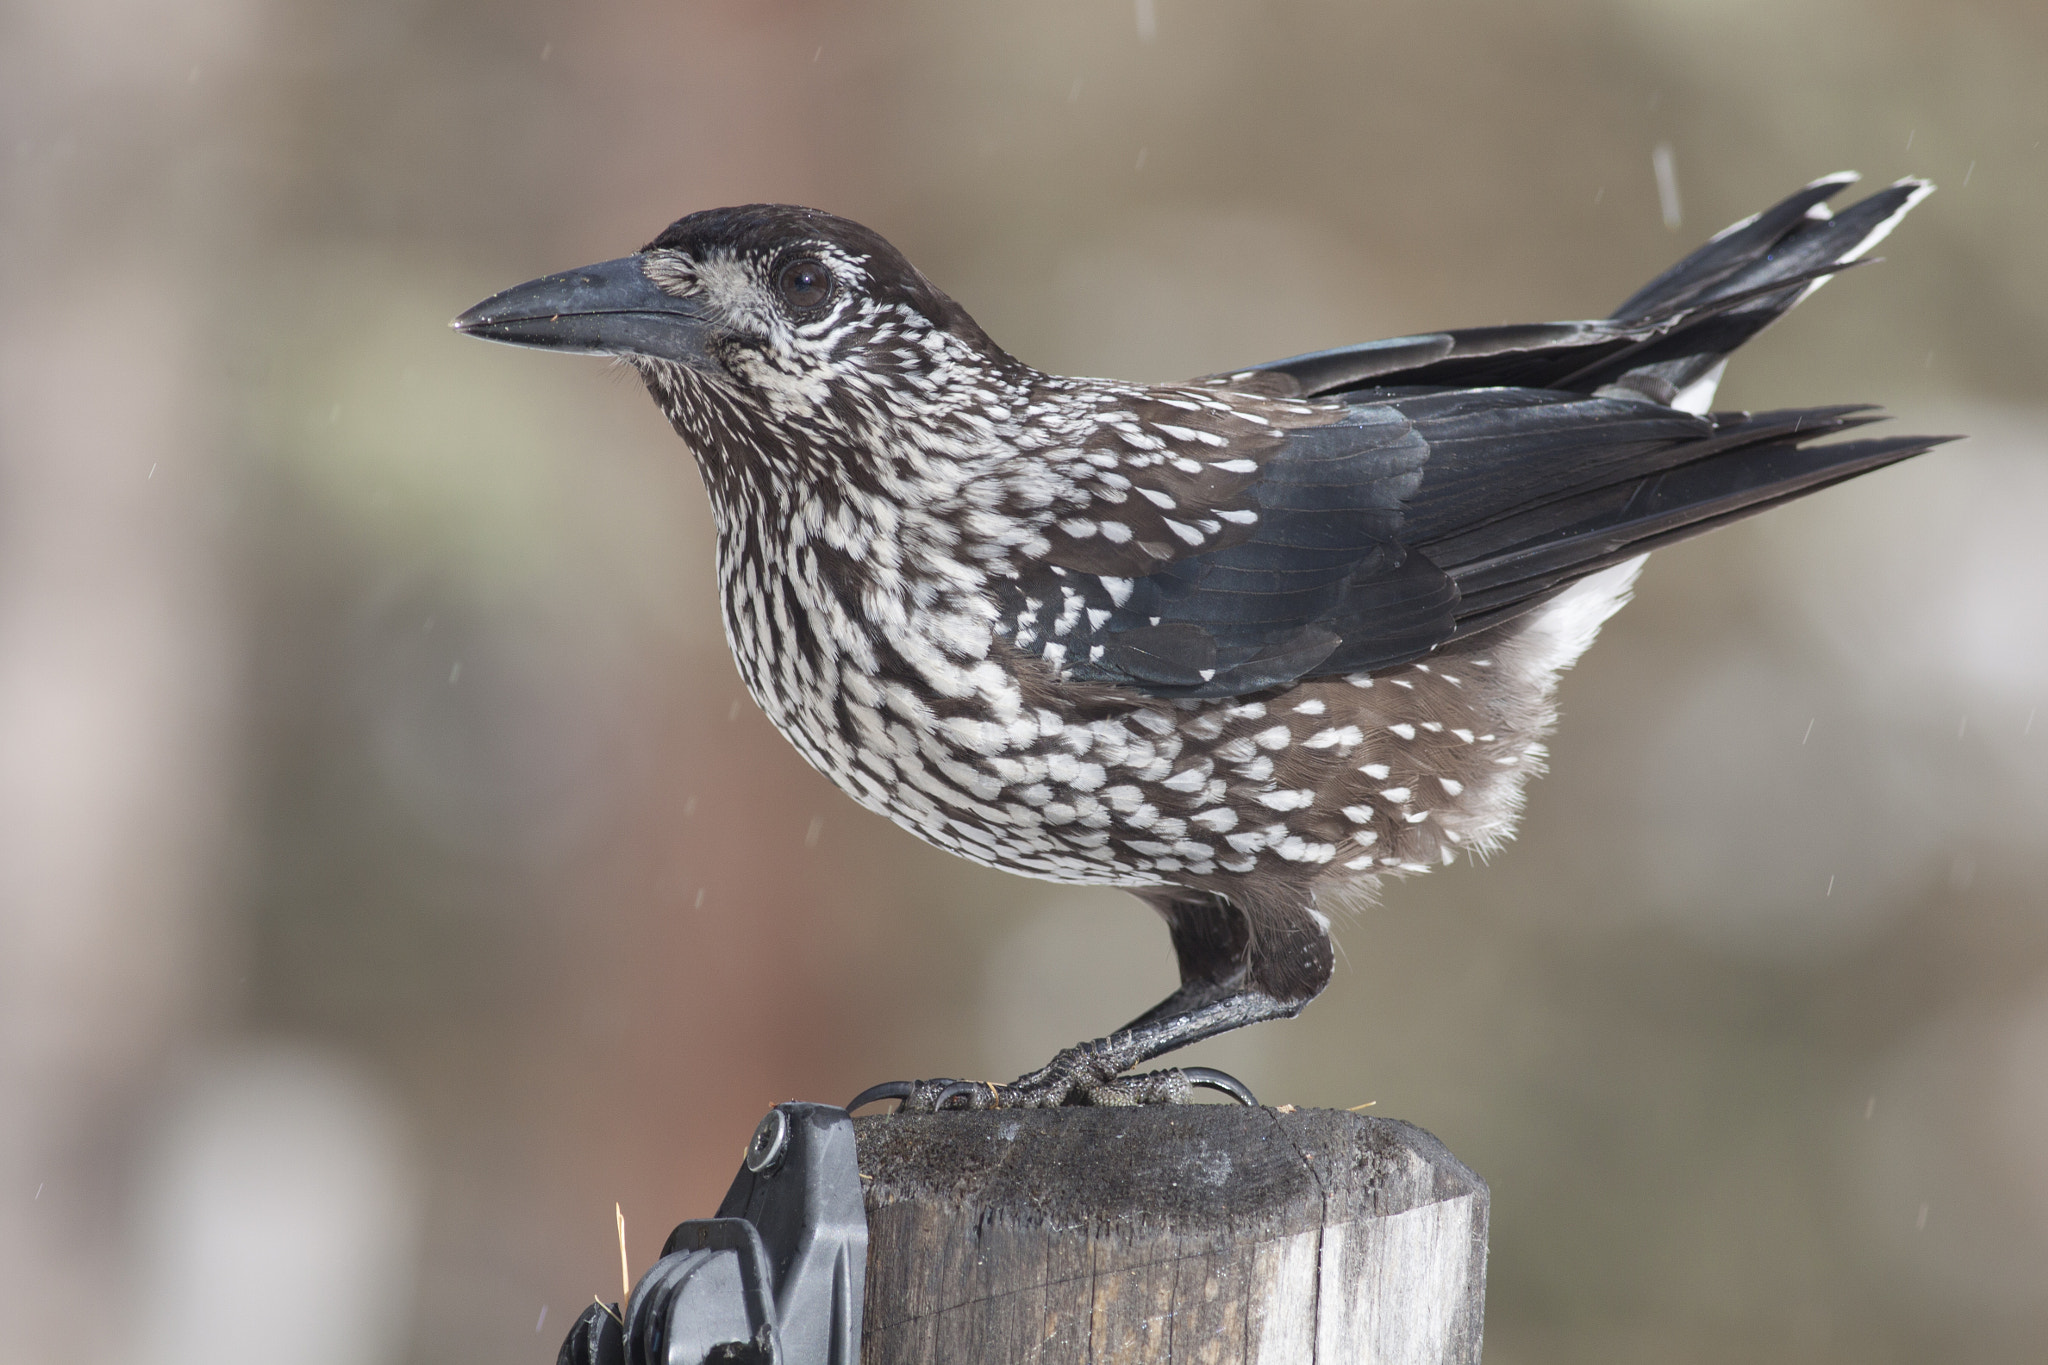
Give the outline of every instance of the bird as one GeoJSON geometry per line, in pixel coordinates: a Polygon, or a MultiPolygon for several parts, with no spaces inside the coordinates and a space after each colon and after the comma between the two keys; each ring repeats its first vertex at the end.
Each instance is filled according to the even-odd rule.
{"type": "Polygon", "coordinates": [[[690,213],[631,256],[547,276],[496,294],[454,319],[457,332],[500,343],[614,357],[633,369],[694,458],[710,498],[724,629],[746,689],[782,734],[848,796],[944,851],[1030,878],[1129,889],[1165,920],[1181,984],[1146,1013],[1006,1084],[932,1079],[873,1087],[906,1111],[1184,1102],[1197,1083],[1252,1097],[1222,1072],[1135,1069],[1182,1046],[1260,1021],[1295,1016],[1332,978],[1331,911],[1376,894],[1382,882],[1495,851],[1511,836],[1555,720],[1557,682],[1627,599],[1648,551],[1929,450],[1952,437],[1830,438],[1881,419],[1870,404],[1717,412],[1712,399],[1730,353],[1880,242],[1934,187],[1906,178],[1835,212],[1828,203],[1858,176],[1827,176],[1717,234],[1600,319],[1450,330],[1351,345],[1164,385],[1051,375],[1012,356],[874,230],[814,208],[761,203],[690,213]]]}

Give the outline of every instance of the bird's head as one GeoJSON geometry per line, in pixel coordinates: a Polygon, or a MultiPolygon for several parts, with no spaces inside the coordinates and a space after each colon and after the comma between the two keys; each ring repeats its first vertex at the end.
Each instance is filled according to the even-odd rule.
{"type": "Polygon", "coordinates": [[[510,344],[616,356],[633,365],[681,433],[709,460],[721,433],[767,438],[765,447],[784,447],[790,439],[862,442],[895,411],[963,383],[962,371],[988,378],[1015,365],[954,301],[924,278],[881,236],[857,223],[815,210],[785,205],[754,205],[701,212],[681,219],[634,255],[538,279],[497,294],[459,316],[452,325],[465,334],[510,344]]]}

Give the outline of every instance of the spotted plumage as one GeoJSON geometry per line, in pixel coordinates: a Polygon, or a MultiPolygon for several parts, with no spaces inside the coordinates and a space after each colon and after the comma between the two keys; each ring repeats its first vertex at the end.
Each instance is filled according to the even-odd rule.
{"type": "MultiPolygon", "coordinates": [[[[1602,321],[1440,333],[1309,355],[1182,384],[1155,386],[1047,375],[1013,358],[871,230],[811,209],[757,205],[685,217],[635,256],[527,284],[479,305],[456,324],[487,339],[619,355],[635,368],[698,462],[714,508],[724,624],[745,685],[783,735],[851,797],[940,847],[987,865],[1054,881],[1131,887],[1166,916],[1183,972],[1181,990],[1125,1030],[1064,1054],[1014,1085],[972,1091],[973,1103],[1115,1102],[1175,1093],[1174,1078],[1116,1078],[1134,1063],[1244,1022],[1296,1012],[1329,978],[1328,898],[1494,848],[1511,833],[1527,781],[1541,766],[1556,679],[1625,599],[1646,550],[1930,447],[1925,437],[1812,444],[1874,418],[1852,406],[1757,414],[1708,411],[1725,355],[1886,234],[1928,187],[1903,181],[1832,217],[1825,203],[1850,177],[1830,177],[1715,238],[1602,321]]],[[[909,1097],[926,1107],[953,1093],[931,1083],[909,1097]]]]}

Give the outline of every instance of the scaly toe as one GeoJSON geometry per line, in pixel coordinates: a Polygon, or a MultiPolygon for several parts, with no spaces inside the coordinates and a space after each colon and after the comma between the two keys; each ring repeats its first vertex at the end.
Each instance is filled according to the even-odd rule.
{"type": "Polygon", "coordinates": [[[1127,1075],[1080,1089],[1066,1103],[1105,1107],[1119,1107],[1145,1105],[1180,1105],[1193,1103],[1193,1092],[1198,1088],[1214,1089],[1229,1095],[1243,1105],[1255,1106],[1257,1102],[1248,1087],[1226,1073],[1210,1068],[1184,1068],[1127,1075]]]}
{"type": "Polygon", "coordinates": [[[1250,1089],[1231,1075],[1212,1068],[1193,1067],[1124,1075],[1102,1075],[1093,1053],[1086,1049],[1069,1049],[1048,1066],[1007,1085],[947,1078],[883,1083],[864,1090],[846,1106],[848,1112],[881,1100],[897,1100],[897,1114],[930,1114],[950,1109],[981,1110],[1075,1106],[1114,1107],[1191,1103],[1194,1089],[1205,1088],[1223,1092],[1247,1107],[1258,1103],[1250,1089]]]}

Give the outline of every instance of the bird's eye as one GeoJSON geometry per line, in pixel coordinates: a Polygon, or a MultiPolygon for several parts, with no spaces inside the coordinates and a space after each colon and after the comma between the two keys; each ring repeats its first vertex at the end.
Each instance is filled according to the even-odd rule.
{"type": "Polygon", "coordinates": [[[777,288],[784,301],[794,309],[805,310],[817,307],[830,296],[833,286],[833,277],[823,263],[813,258],[802,258],[783,265],[777,276],[777,288]]]}

